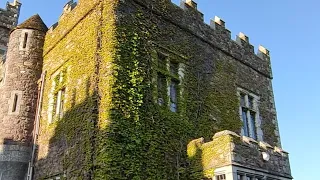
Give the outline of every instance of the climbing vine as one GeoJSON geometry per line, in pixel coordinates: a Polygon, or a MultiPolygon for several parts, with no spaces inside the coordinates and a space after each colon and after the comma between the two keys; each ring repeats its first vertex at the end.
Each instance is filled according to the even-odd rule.
{"type": "MultiPolygon", "coordinates": [[[[55,173],[62,173],[69,179],[159,179],[198,179],[205,178],[206,174],[212,174],[212,168],[204,174],[199,151],[188,149],[188,145],[191,140],[201,137],[208,141],[218,130],[226,129],[237,131],[241,126],[237,112],[238,100],[236,93],[234,73],[234,67],[227,62],[215,62],[207,72],[202,71],[208,59],[199,59],[194,55],[202,49],[191,45],[193,39],[187,36],[175,44],[162,40],[161,26],[155,21],[154,16],[140,7],[132,4],[132,13],[116,17],[115,13],[121,13],[125,11],[121,5],[114,1],[88,2],[81,1],[82,5],[74,9],[74,13],[65,16],[59,23],[58,27],[46,38],[44,68],[49,73],[47,77],[39,143],[49,151],[39,151],[39,165],[48,163],[55,157],[57,164],[55,169],[45,168],[39,170],[39,177],[49,177],[55,173]],[[177,114],[155,103],[154,94],[157,90],[153,80],[156,69],[153,62],[153,54],[154,50],[169,51],[173,54],[182,56],[184,68],[184,79],[180,82],[179,89],[181,93],[178,99],[181,110],[177,114]],[[64,117],[49,125],[45,114],[50,108],[49,98],[53,79],[50,75],[64,68],[68,68],[66,87],[67,93],[64,117]],[[157,44],[167,46],[161,48],[157,44]]],[[[176,33],[168,27],[168,37],[172,36],[176,33]]],[[[167,1],[160,1],[165,5],[167,1]]],[[[168,7],[162,6],[164,11],[168,7]]]]}

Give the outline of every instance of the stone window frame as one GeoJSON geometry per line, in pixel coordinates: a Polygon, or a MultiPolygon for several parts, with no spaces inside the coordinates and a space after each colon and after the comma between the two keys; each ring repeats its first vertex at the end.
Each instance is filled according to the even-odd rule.
{"type": "Polygon", "coordinates": [[[65,106],[62,107],[62,113],[61,110],[61,102],[62,90],[64,93],[63,103],[64,105],[66,104],[67,92],[66,82],[67,80],[65,74],[67,74],[67,68],[62,68],[64,69],[61,69],[52,74],[50,79],[52,79],[51,90],[49,96],[48,116],[48,120],[49,124],[51,124],[63,118],[64,113],[63,113],[65,110],[65,106]],[[55,80],[59,75],[59,83],[63,83],[62,85],[58,85],[55,80]],[[55,113],[54,114],[55,108],[55,107],[59,107],[57,111],[57,108],[55,113]],[[57,114],[59,114],[59,117],[56,117],[57,114]],[[56,103],[59,102],[58,104],[56,103]]]}
{"type": "Polygon", "coordinates": [[[243,117],[243,109],[245,108],[247,112],[246,116],[248,125],[247,123],[248,132],[246,133],[245,134],[244,125],[241,129],[241,135],[244,136],[249,137],[255,140],[262,141],[263,141],[263,133],[261,127],[261,119],[259,109],[260,97],[257,95],[249,91],[239,87],[237,89],[237,95],[239,99],[239,116],[241,121],[244,122],[243,117]],[[248,121],[248,117],[250,117],[251,113],[255,113],[254,120],[254,124],[253,126],[252,121],[248,121]],[[241,98],[243,94],[245,98],[245,104],[241,104],[241,98]],[[251,98],[252,102],[251,104],[249,99],[251,98]],[[253,130],[252,126],[253,127],[255,128],[253,130]]]}
{"type": "Polygon", "coordinates": [[[178,55],[163,48],[162,49],[158,49],[153,52],[153,59],[155,70],[153,81],[156,90],[154,94],[155,94],[155,103],[161,106],[167,107],[170,111],[174,113],[178,113],[182,111],[179,109],[179,105],[180,101],[182,98],[183,90],[181,87],[182,81],[183,83],[185,65],[181,57],[178,55]],[[161,100],[159,96],[160,89],[159,88],[159,75],[162,75],[165,79],[165,95],[164,99],[161,100]],[[176,82],[176,89],[175,87],[176,95],[176,102],[172,102],[171,96],[172,88],[173,85],[172,82],[176,82]],[[173,68],[172,64],[177,64],[176,72],[172,72],[173,68]],[[165,57],[163,62],[161,64],[160,56],[161,56],[165,57]]]}
{"type": "Polygon", "coordinates": [[[18,116],[20,113],[21,106],[23,103],[23,95],[22,91],[13,91],[12,90],[11,95],[8,101],[9,108],[8,109],[8,115],[18,116]]]}

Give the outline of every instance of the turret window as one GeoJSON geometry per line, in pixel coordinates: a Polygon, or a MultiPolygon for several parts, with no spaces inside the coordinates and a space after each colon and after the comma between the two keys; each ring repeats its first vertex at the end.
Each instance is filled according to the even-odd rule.
{"type": "Polygon", "coordinates": [[[27,46],[28,37],[28,33],[26,31],[24,34],[23,45],[24,50],[27,46]]]}
{"type": "Polygon", "coordinates": [[[16,112],[17,110],[18,94],[14,94],[14,95],[13,99],[14,97],[13,101],[12,112],[16,112]]]}
{"type": "Polygon", "coordinates": [[[30,37],[31,39],[33,35],[32,30],[29,30],[25,29],[27,30],[22,30],[19,40],[20,44],[19,45],[19,49],[20,51],[24,51],[28,50],[30,45],[28,44],[30,44],[29,40],[30,42],[30,37]]]}
{"type": "Polygon", "coordinates": [[[11,92],[11,97],[9,101],[9,107],[8,114],[11,115],[19,115],[20,109],[20,105],[22,102],[22,91],[15,91],[11,92]]]}

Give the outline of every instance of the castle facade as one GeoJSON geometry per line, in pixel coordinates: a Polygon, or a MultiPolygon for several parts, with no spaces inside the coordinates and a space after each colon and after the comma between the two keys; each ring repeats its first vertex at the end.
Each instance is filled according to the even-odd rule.
{"type": "Polygon", "coordinates": [[[215,17],[209,25],[203,22],[203,15],[197,8],[197,4],[191,0],[181,1],[180,7],[167,0],[89,0],[69,1],[64,7],[58,22],[48,29],[39,16],[35,15],[21,24],[17,25],[21,3],[16,0],[12,3],[8,3],[6,10],[0,10],[0,50],[4,54],[0,69],[0,180],[47,179],[186,179],[243,180],[292,180],[288,153],[282,149],[277,119],[272,86],[272,75],[269,51],[260,45],[256,55],[247,35],[240,33],[234,41],[222,18],[215,17]]]}

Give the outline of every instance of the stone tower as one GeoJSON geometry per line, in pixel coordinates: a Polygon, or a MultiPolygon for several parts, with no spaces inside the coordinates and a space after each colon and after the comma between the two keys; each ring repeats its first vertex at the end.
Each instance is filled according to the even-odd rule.
{"type": "Polygon", "coordinates": [[[42,59],[44,39],[47,27],[43,22],[39,15],[35,15],[11,31],[9,41],[6,61],[4,65],[6,71],[3,82],[0,86],[0,168],[0,180],[16,180],[25,179],[27,172],[29,163],[31,159],[32,145],[32,135],[37,104],[38,88],[37,82],[40,78],[42,69],[42,59]]]}
{"type": "Polygon", "coordinates": [[[11,30],[17,26],[19,16],[20,12],[21,3],[17,0],[14,0],[13,3],[9,3],[9,1],[6,6],[6,9],[1,9],[0,7],[0,56],[4,55],[7,49],[7,45],[9,38],[9,34],[11,30]]]}

